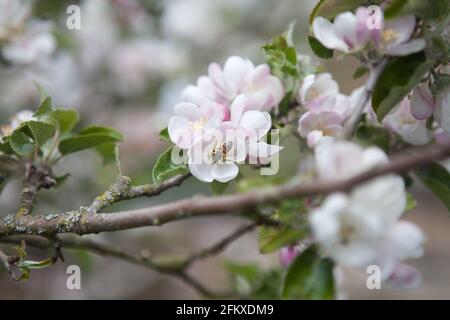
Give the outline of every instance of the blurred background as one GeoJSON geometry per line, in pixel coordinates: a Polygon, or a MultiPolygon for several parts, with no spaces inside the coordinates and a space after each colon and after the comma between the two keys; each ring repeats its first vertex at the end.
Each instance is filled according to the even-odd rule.
{"type": "MultiPolygon", "coordinates": [[[[309,30],[308,17],[316,1],[229,0],[118,0],[52,1],[36,0],[26,9],[20,8],[21,1],[2,0],[6,5],[0,12],[0,24],[13,19],[25,19],[31,30],[4,52],[0,66],[0,123],[6,123],[13,114],[21,110],[36,108],[39,102],[39,94],[34,83],[38,83],[48,91],[57,107],[76,108],[81,114],[81,126],[96,123],[113,127],[124,133],[126,139],[121,145],[121,160],[124,174],[129,175],[135,184],[151,183],[151,170],[156,158],[167,146],[158,137],[159,131],[165,127],[175,103],[179,101],[182,89],[206,72],[209,62],[223,63],[229,55],[247,56],[256,64],[265,62],[261,47],[275,35],[283,32],[290,22],[296,21],[294,38],[299,52],[307,55],[311,54],[305,38],[309,30]],[[81,29],[68,30],[66,9],[71,3],[81,7],[81,29]]],[[[176,279],[116,259],[96,256],[80,250],[64,250],[66,261],[46,269],[32,271],[30,281],[13,283],[4,271],[0,271],[0,298],[5,299],[109,299],[149,299],[153,298],[170,299],[200,298],[197,293],[176,279]],[[66,289],[66,267],[71,264],[80,265],[82,272],[82,290],[66,289]]],[[[421,287],[407,291],[367,290],[365,273],[352,270],[344,270],[345,297],[352,299],[377,298],[450,299],[450,293],[450,231],[450,220],[447,210],[430,194],[419,186],[412,190],[420,205],[405,217],[419,224],[428,236],[424,258],[410,262],[422,272],[423,279],[421,287]]],[[[186,255],[220,240],[245,221],[236,217],[212,217],[172,223],[159,228],[148,228],[89,236],[125,248],[131,252],[149,251],[153,254],[186,255]]],[[[71,176],[60,189],[41,192],[35,212],[42,213],[66,211],[88,204],[115,179],[115,168],[102,166],[101,160],[94,152],[86,151],[68,157],[55,169],[56,175],[70,172],[71,176]]],[[[277,254],[259,255],[255,233],[251,233],[234,243],[221,256],[196,263],[191,270],[192,275],[212,289],[226,289],[231,283],[223,266],[225,260],[259,264],[263,268],[279,267],[277,254]]],[[[178,188],[171,190],[156,198],[138,199],[117,205],[111,210],[122,210],[164,203],[199,193],[210,194],[210,187],[191,178],[178,188]]],[[[357,63],[350,58],[326,61],[325,69],[332,73],[345,94],[362,83],[351,79],[357,63]]],[[[11,181],[0,196],[0,215],[4,216],[17,210],[21,181],[11,181]]],[[[281,176],[292,176],[297,170],[299,160],[294,146],[281,156],[281,176]]],[[[40,259],[47,257],[49,252],[29,249],[33,258],[40,259]]]]}

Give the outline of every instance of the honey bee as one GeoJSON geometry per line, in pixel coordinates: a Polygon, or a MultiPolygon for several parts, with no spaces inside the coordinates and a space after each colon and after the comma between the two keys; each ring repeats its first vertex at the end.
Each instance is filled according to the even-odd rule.
{"type": "Polygon", "coordinates": [[[227,141],[223,143],[217,143],[213,148],[210,153],[213,162],[219,162],[224,160],[229,152],[232,150],[233,146],[234,146],[233,141],[227,141]]]}

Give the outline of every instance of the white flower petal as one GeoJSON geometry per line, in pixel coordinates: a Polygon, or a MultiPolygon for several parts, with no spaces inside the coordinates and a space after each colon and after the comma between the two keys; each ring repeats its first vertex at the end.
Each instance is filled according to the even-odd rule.
{"type": "Polygon", "coordinates": [[[237,165],[233,163],[225,163],[221,164],[213,164],[211,173],[213,178],[214,179],[220,182],[227,182],[235,178],[238,174],[239,170],[237,165]]]}

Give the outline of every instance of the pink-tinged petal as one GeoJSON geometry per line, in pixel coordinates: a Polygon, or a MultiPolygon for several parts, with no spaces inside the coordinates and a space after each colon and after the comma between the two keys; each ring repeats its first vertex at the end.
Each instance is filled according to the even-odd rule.
{"type": "Polygon", "coordinates": [[[421,84],[414,89],[411,100],[411,112],[414,117],[419,120],[423,120],[428,118],[433,114],[435,107],[435,102],[432,96],[431,92],[426,84],[421,84]]]}
{"type": "Polygon", "coordinates": [[[450,144],[450,133],[448,133],[441,128],[437,128],[433,133],[433,135],[436,141],[436,143],[443,145],[447,145],[450,144]]]}
{"type": "Polygon", "coordinates": [[[270,69],[268,65],[266,64],[262,64],[260,65],[259,65],[253,70],[251,79],[253,84],[260,84],[264,82],[266,78],[266,77],[270,76],[270,69]]]}
{"type": "Polygon", "coordinates": [[[303,79],[302,84],[299,90],[298,95],[298,101],[303,104],[307,103],[306,102],[306,95],[307,91],[312,84],[314,83],[316,75],[315,74],[312,74],[308,75],[303,79]]]}
{"type": "Polygon", "coordinates": [[[182,95],[182,100],[188,102],[197,104],[205,99],[199,87],[193,85],[189,85],[183,90],[182,95]]]}
{"type": "Polygon", "coordinates": [[[353,13],[349,12],[345,12],[336,16],[334,23],[334,28],[336,36],[343,40],[349,50],[353,50],[357,49],[359,45],[357,41],[357,18],[353,13]]]}
{"type": "Polygon", "coordinates": [[[192,134],[189,129],[190,121],[186,118],[179,116],[174,116],[169,119],[168,130],[169,136],[172,142],[181,148],[185,149],[190,147],[192,143],[192,134]]]}
{"type": "Polygon", "coordinates": [[[239,92],[248,73],[250,71],[254,68],[252,64],[249,60],[237,56],[233,56],[228,58],[224,66],[223,73],[227,83],[230,89],[234,92],[239,92]]]}
{"type": "Polygon", "coordinates": [[[310,132],[314,130],[318,127],[319,119],[320,118],[319,113],[311,112],[313,111],[309,111],[304,114],[301,117],[299,121],[298,128],[299,126],[299,133],[302,137],[306,137],[310,132]]]}
{"type": "Polygon", "coordinates": [[[415,26],[415,17],[412,15],[406,15],[408,16],[403,16],[395,19],[386,21],[384,30],[395,30],[396,36],[392,43],[400,44],[405,42],[409,40],[414,32],[415,26]]]}
{"type": "Polygon", "coordinates": [[[399,263],[395,265],[391,274],[385,283],[390,289],[397,290],[409,289],[414,288],[420,285],[422,280],[420,272],[415,268],[409,265],[399,263]]]}
{"type": "MultiPolygon", "coordinates": [[[[315,81],[311,88],[313,87],[314,89],[322,95],[333,95],[339,93],[339,87],[338,83],[334,80],[333,79],[331,74],[327,73],[322,73],[317,75],[316,76],[315,81]]],[[[308,95],[306,99],[308,100],[308,95]]]]}
{"type": "Polygon", "coordinates": [[[367,25],[369,17],[369,13],[366,7],[359,7],[356,11],[357,24],[356,27],[356,35],[357,43],[360,44],[367,43],[371,35],[371,30],[368,29],[367,25]]]}
{"type": "Polygon", "coordinates": [[[274,76],[269,76],[267,82],[268,80],[268,86],[271,90],[272,94],[272,101],[270,102],[271,106],[269,107],[272,107],[278,105],[282,100],[284,96],[284,88],[281,81],[276,77],[274,76]]]}
{"type": "Polygon", "coordinates": [[[205,182],[212,182],[214,179],[212,175],[212,168],[214,167],[209,164],[199,164],[189,163],[189,169],[193,176],[194,176],[199,180],[205,182]]]}
{"type": "Polygon", "coordinates": [[[321,117],[321,119],[320,119],[324,126],[325,127],[327,127],[335,125],[339,125],[343,123],[344,119],[344,117],[339,113],[331,111],[325,111],[320,113],[321,117]]]}
{"type": "Polygon", "coordinates": [[[321,17],[316,17],[313,22],[313,32],[315,37],[321,44],[330,49],[338,49],[344,51],[346,51],[348,48],[342,39],[338,38],[334,31],[334,27],[332,23],[328,20],[321,17]]]}
{"type": "Polygon", "coordinates": [[[237,124],[239,123],[242,116],[246,107],[247,101],[246,97],[243,95],[238,95],[234,100],[230,107],[230,119],[233,123],[237,124]]]}
{"type": "Polygon", "coordinates": [[[194,121],[200,118],[201,117],[200,108],[195,104],[187,102],[181,102],[177,104],[176,104],[174,108],[174,110],[175,114],[179,116],[184,117],[192,121],[194,121]]]}
{"type": "Polygon", "coordinates": [[[268,119],[265,112],[264,112],[252,110],[251,111],[247,111],[243,114],[239,124],[241,127],[247,130],[258,130],[265,129],[268,127],[270,128],[271,124],[271,120],[268,119]]]}
{"type": "Polygon", "coordinates": [[[239,169],[237,165],[233,163],[224,163],[222,164],[215,164],[212,166],[212,170],[211,172],[213,179],[217,180],[217,181],[225,183],[233,179],[238,175],[239,171],[239,169]]]}
{"type": "Polygon", "coordinates": [[[262,90],[264,91],[259,91],[247,94],[246,93],[247,101],[246,110],[268,110],[275,105],[271,103],[272,98],[271,93],[269,90],[262,90]]]}
{"type": "Polygon", "coordinates": [[[418,52],[424,49],[426,44],[424,39],[415,39],[405,43],[395,44],[388,45],[385,50],[386,55],[397,56],[405,56],[413,53],[418,52]]]}
{"type": "Polygon", "coordinates": [[[280,249],[279,253],[279,257],[281,265],[285,268],[288,268],[291,263],[292,263],[299,253],[299,249],[295,246],[291,246],[289,247],[284,247],[280,249]]]}
{"type": "Polygon", "coordinates": [[[307,143],[308,147],[312,149],[323,137],[323,132],[318,130],[313,130],[315,131],[311,131],[307,136],[307,143]]]}

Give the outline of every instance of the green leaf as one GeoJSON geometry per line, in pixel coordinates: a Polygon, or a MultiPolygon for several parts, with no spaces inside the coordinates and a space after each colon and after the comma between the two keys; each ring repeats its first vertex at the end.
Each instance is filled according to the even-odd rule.
{"type": "Polygon", "coordinates": [[[42,116],[52,111],[53,110],[52,105],[52,101],[51,97],[47,96],[45,97],[44,97],[40,105],[36,111],[35,110],[34,116],[36,116],[37,117],[42,116]]]}
{"type": "Polygon", "coordinates": [[[62,133],[71,131],[74,127],[79,121],[79,115],[77,111],[73,109],[55,109],[50,113],[48,117],[53,121],[57,122],[59,126],[59,129],[62,133]]]}
{"type": "Polygon", "coordinates": [[[433,65],[433,61],[428,60],[427,61],[423,52],[417,53],[403,57],[395,58],[388,62],[383,72],[376,83],[372,97],[372,106],[377,116],[380,123],[388,113],[417,85],[433,65]]]}
{"type": "Polygon", "coordinates": [[[438,77],[432,85],[431,87],[431,91],[435,96],[444,93],[450,86],[450,75],[444,74],[440,75],[438,77]]]}
{"type": "Polygon", "coordinates": [[[281,294],[281,286],[283,278],[283,269],[269,270],[265,271],[255,264],[239,264],[232,262],[227,262],[225,266],[229,273],[231,273],[233,285],[236,290],[241,296],[256,299],[279,299],[281,294]]]}
{"type": "Polygon", "coordinates": [[[59,150],[63,155],[87,149],[94,148],[98,147],[104,144],[112,144],[120,141],[124,138],[121,133],[113,129],[105,127],[96,126],[93,126],[82,129],[78,135],[66,138],[60,141],[59,150]]]}
{"type": "Polygon", "coordinates": [[[59,176],[54,176],[53,178],[56,182],[56,186],[55,186],[56,188],[59,187],[64,184],[67,179],[71,176],[70,173],[66,173],[66,174],[59,176]]]}
{"type": "Polygon", "coordinates": [[[117,153],[117,147],[115,143],[106,143],[108,144],[103,144],[97,147],[96,150],[102,158],[103,162],[103,165],[105,165],[116,162],[117,158],[116,151],[117,153]]]}
{"type": "Polygon", "coordinates": [[[323,17],[327,19],[333,19],[337,14],[348,11],[353,11],[360,6],[363,5],[361,0],[320,0],[316,5],[312,11],[309,17],[309,22],[311,25],[316,17],[323,17]]]}
{"type": "Polygon", "coordinates": [[[369,69],[363,66],[360,66],[362,67],[357,68],[353,75],[353,79],[357,79],[363,76],[369,72],[369,69]]]}
{"type": "Polygon", "coordinates": [[[160,131],[159,135],[161,139],[162,140],[167,142],[171,142],[171,140],[169,136],[168,129],[167,127],[165,128],[164,129],[160,131]]]}
{"type": "Polygon", "coordinates": [[[424,19],[438,19],[442,17],[446,17],[449,12],[449,8],[448,1],[434,0],[394,0],[389,3],[384,12],[385,19],[392,19],[401,16],[408,15],[412,14],[420,17],[424,19]]]}
{"type": "Polygon", "coordinates": [[[406,193],[406,206],[405,211],[409,211],[413,209],[417,206],[417,202],[414,197],[413,197],[411,193],[407,192],[406,193]]]}
{"type": "Polygon", "coordinates": [[[333,50],[327,48],[320,43],[317,39],[312,36],[308,36],[308,42],[314,54],[318,57],[322,59],[329,59],[333,57],[333,50]]]}
{"type": "Polygon", "coordinates": [[[27,126],[31,132],[33,140],[38,144],[36,145],[42,146],[44,145],[46,141],[53,137],[55,133],[55,128],[54,126],[50,124],[45,122],[37,121],[31,120],[33,121],[28,121],[22,124],[22,126],[27,126]]]}
{"type": "Polygon", "coordinates": [[[333,262],[329,259],[319,257],[315,247],[310,247],[301,254],[297,256],[289,268],[285,278],[282,296],[286,299],[335,299],[335,285],[333,275],[333,262]]]}
{"type": "Polygon", "coordinates": [[[224,194],[227,189],[229,185],[229,183],[228,182],[224,183],[214,180],[211,184],[211,188],[213,193],[217,195],[224,194]]]}
{"type": "Polygon", "coordinates": [[[267,62],[271,68],[273,73],[279,76],[293,77],[294,79],[298,79],[300,74],[297,59],[297,53],[296,49],[293,44],[291,39],[294,27],[294,23],[291,23],[288,28],[283,34],[275,36],[270,42],[263,46],[263,48],[266,58],[267,62]]]}
{"type": "Polygon", "coordinates": [[[274,251],[280,249],[280,248],[298,242],[305,235],[304,231],[295,229],[288,226],[278,227],[273,227],[261,226],[258,230],[258,238],[259,250],[261,254],[266,254],[274,251]]]}
{"type": "Polygon", "coordinates": [[[10,140],[10,145],[12,149],[16,153],[19,155],[24,156],[30,155],[35,149],[36,144],[35,143],[32,138],[31,138],[26,134],[19,128],[14,131],[11,135],[10,140]]]}
{"type": "Polygon", "coordinates": [[[4,153],[5,154],[14,154],[14,150],[12,148],[10,144],[10,136],[7,136],[0,138],[0,152],[4,153]]]}
{"type": "Polygon", "coordinates": [[[157,160],[157,161],[153,168],[152,173],[153,182],[158,184],[168,179],[177,175],[184,174],[188,173],[188,169],[186,164],[176,164],[172,162],[172,151],[176,148],[175,150],[179,150],[177,147],[171,147],[161,154],[157,160]]]}
{"type": "Polygon", "coordinates": [[[416,175],[422,183],[430,189],[442,202],[447,208],[450,212],[450,174],[448,170],[443,166],[438,163],[433,163],[429,165],[420,169],[416,170],[416,175]]]}
{"type": "Polygon", "coordinates": [[[112,138],[116,139],[118,141],[123,140],[123,135],[118,131],[114,129],[108,127],[93,125],[95,126],[90,126],[83,129],[79,132],[80,135],[101,134],[109,136],[112,138]]]}

